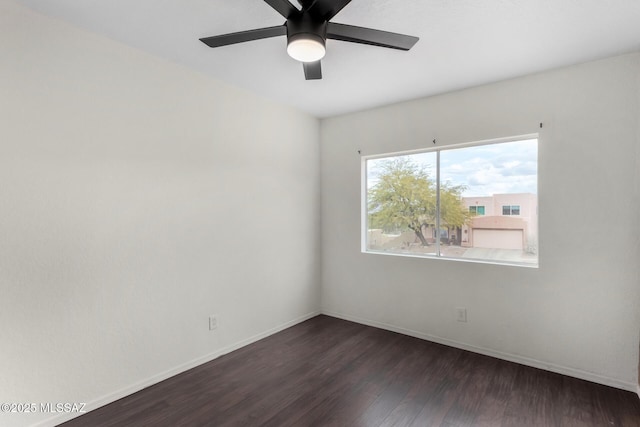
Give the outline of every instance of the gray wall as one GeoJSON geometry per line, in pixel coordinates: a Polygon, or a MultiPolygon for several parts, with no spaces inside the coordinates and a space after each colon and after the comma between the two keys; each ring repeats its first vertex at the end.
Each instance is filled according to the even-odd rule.
{"type": "Polygon", "coordinates": [[[322,309],[326,313],[632,390],[636,390],[640,314],[638,190],[639,55],[629,55],[363,112],[328,119],[321,121],[322,273],[322,309]],[[432,259],[422,259],[361,253],[361,159],[356,150],[368,155],[431,147],[434,137],[440,146],[533,133],[539,132],[539,185],[540,267],[535,269],[432,259]],[[454,307],[467,307],[469,323],[455,322],[454,307]]]}

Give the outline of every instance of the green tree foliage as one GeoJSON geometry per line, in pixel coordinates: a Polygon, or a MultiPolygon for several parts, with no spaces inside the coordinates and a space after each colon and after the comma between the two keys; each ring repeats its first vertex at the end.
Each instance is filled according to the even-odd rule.
{"type": "Polygon", "coordinates": [[[440,188],[440,226],[449,228],[460,227],[466,223],[470,217],[469,211],[462,201],[462,192],[467,188],[462,185],[455,186],[448,183],[441,183],[440,188]]]}
{"type": "MultiPolygon", "coordinates": [[[[436,182],[430,178],[428,172],[425,168],[414,163],[407,157],[397,157],[382,163],[378,181],[368,192],[368,203],[369,223],[371,228],[396,229],[403,229],[408,228],[414,232],[424,246],[429,245],[423,233],[423,228],[429,224],[434,225],[436,214],[436,182]]],[[[469,214],[461,199],[461,195],[465,188],[461,186],[454,186],[446,184],[441,184],[440,197],[441,227],[460,227],[469,219],[469,214]]]]}

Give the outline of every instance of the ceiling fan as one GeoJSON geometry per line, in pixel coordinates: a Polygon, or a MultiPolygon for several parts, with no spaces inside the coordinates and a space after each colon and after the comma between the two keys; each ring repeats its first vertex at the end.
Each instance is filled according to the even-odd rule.
{"type": "Polygon", "coordinates": [[[298,0],[301,6],[300,11],[287,0],[263,0],[287,20],[283,25],[238,32],[199,39],[204,43],[212,48],[283,35],[287,35],[287,51],[290,57],[302,62],[306,80],[322,79],[321,60],[325,56],[326,46],[326,39],[330,39],[365,44],[408,51],[418,41],[418,37],[411,36],[367,28],[328,22],[352,0],[298,0]]]}

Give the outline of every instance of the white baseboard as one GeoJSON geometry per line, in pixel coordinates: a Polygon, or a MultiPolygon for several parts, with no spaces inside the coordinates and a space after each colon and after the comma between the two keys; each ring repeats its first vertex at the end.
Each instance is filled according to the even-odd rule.
{"type": "Polygon", "coordinates": [[[597,383],[633,392],[640,394],[640,387],[636,384],[623,381],[598,374],[569,367],[563,366],[526,357],[502,352],[472,345],[396,326],[384,323],[333,312],[326,310],[320,312],[325,315],[394,332],[453,347],[517,363],[597,383]]]}
{"type": "MultiPolygon", "coordinates": [[[[221,356],[253,343],[297,324],[307,320],[320,314],[320,312],[312,312],[305,315],[230,345],[209,354],[190,361],[165,371],[147,379],[136,383],[114,392],[91,401],[87,403],[86,407],[88,411],[94,410],[137,392],[183,372],[213,360],[221,356]]],[[[63,413],[34,424],[32,427],[53,427],[82,415],[77,413],[63,413]]]]}
{"type": "MultiPolygon", "coordinates": [[[[640,399],[640,385],[629,383],[597,374],[576,369],[540,361],[534,359],[475,346],[444,338],[384,323],[329,311],[323,310],[319,312],[313,312],[258,334],[225,347],[214,352],[175,367],[142,381],[96,399],[87,403],[87,409],[93,410],[106,405],[143,389],[231,352],[321,314],[391,331],[453,347],[505,360],[554,372],[637,393],[640,399]]],[[[81,415],[76,413],[68,414],[66,412],[36,423],[31,427],[53,427],[81,415]]]]}

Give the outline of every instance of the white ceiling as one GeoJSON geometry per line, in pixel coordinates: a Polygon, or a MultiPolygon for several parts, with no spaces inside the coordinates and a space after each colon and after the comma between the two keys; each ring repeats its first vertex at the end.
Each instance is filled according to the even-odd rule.
{"type": "Polygon", "coordinates": [[[285,103],[320,117],[326,117],[419,97],[427,96],[623,53],[640,50],[640,0],[353,0],[332,21],[418,36],[420,40],[410,52],[328,40],[322,81],[305,81],[301,65],[287,56],[285,36],[212,49],[197,40],[202,37],[282,24],[285,19],[261,0],[15,0],[36,10],[210,75],[263,96],[285,103]]]}

